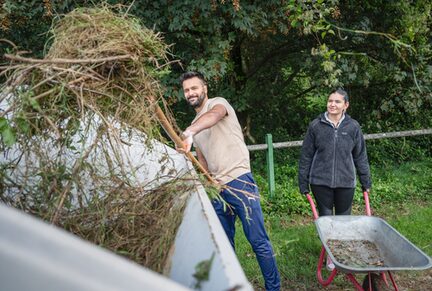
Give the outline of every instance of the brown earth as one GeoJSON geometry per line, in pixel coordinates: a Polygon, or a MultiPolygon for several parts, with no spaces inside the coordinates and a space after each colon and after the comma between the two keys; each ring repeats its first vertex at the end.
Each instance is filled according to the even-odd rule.
{"type": "MultiPolygon", "coordinates": [[[[396,273],[392,273],[399,291],[423,291],[432,290],[432,269],[422,271],[401,271],[396,273]]],[[[353,284],[342,276],[344,275],[340,273],[335,277],[338,278],[326,287],[321,286],[318,281],[312,282],[305,282],[304,284],[300,284],[297,282],[282,281],[281,291],[298,291],[296,290],[313,291],[323,290],[332,291],[349,291],[356,290],[353,284]]],[[[384,283],[380,284],[377,291],[382,291],[395,290],[391,284],[390,278],[387,277],[389,288],[384,283]]],[[[262,291],[266,290],[260,286],[258,282],[250,282],[254,285],[254,289],[258,291],[262,291]]],[[[366,275],[356,275],[356,279],[361,285],[365,276],[366,275]]]]}

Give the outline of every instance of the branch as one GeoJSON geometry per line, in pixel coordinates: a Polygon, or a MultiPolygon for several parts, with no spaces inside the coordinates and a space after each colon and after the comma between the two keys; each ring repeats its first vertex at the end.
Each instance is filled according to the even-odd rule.
{"type": "Polygon", "coordinates": [[[0,42],[4,42],[9,44],[10,45],[11,45],[16,51],[18,47],[11,41],[6,39],[0,39],[0,42]]]}
{"type": "Polygon", "coordinates": [[[68,64],[87,63],[94,63],[110,61],[131,58],[131,56],[129,55],[122,55],[103,58],[97,59],[64,59],[62,58],[44,59],[43,60],[39,59],[27,58],[8,54],[4,54],[4,57],[8,59],[22,62],[33,63],[49,64],[64,63],[68,64]]]}
{"type": "Polygon", "coordinates": [[[317,85],[314,85],[309,88],[301,92],[293,97],[293,99],[296,99],[301,96],[311,91],[317,87],[317,85]]]}
{"type": "Polygon", "coordinates": [[[327,21],[326,21],[328,24],[337,29],[340,31],[344,31],[352,33],[367,35],[375,35],[382,36],[386,38],[391,41],[391,42],[397,46],[402,46],[408,49],[415,51],[415,50],[412,46],[401,41],[391,34],[387,33],[372,31],[367,31],[351,29],[340,27],[334,24],[327,21]]]}
{"type": "Polygon", "coordinates": [[[289,85],[292,81],[300,72],[301,71],[299,67],[295,67],[297,68],[294,68],[294,70],[287,79],[283,83],[283,87],[285,87],[289,85]]]}

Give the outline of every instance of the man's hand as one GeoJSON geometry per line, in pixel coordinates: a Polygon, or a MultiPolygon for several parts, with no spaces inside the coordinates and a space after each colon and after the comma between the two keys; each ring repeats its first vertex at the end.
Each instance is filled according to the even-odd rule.
{"type": "Polygon", "coordinates": [[[186,153],[190,152],[193,142],[193,137],[195,134],[194,132],[188,129],[186,129],[183,133],[183,149],[184,153],[186,153]]]}

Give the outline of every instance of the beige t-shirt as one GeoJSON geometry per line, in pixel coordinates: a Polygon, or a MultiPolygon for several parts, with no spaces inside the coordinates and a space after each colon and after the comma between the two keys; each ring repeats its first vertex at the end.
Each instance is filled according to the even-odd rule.
{"type": "Polygon", "coordinates": [[[213,126],[200,132],[194,136],[194,145],[199,148],[206,159],[209,171],[213,176],[223,184],[225,184],[242,175],[251,171],[250,167],[249,152],[245,144],[241,128],[234,110],[227,100],[221,97],[215,97],[206,101],[202,110],[196,116],[192,124],[202,115],[218,104],[224,105],[228,114],[213,126]]]}

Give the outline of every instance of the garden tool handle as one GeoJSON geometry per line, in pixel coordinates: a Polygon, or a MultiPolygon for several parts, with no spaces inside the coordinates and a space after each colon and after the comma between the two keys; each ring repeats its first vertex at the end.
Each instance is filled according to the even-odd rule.
{"type": "MultiPolygon", "coordinates": [[[[183,143],[182,139],[177,134],[168,120],[165,115],[161,108],[157,105],[156,106],[155,110],[158,119],[165,131],[174,143],[178,145],[182,145],[183,143]]],[[[212,177],[210,175],[207,171],[201,164],[193,155],[191,152],[187,152],[189,153],[185,153],[185,154],[192,162],[198,169],[199,171],[203,173],[207,180],[211,182],[212,184],[219,185],[219,183],[212,177]]]]}

